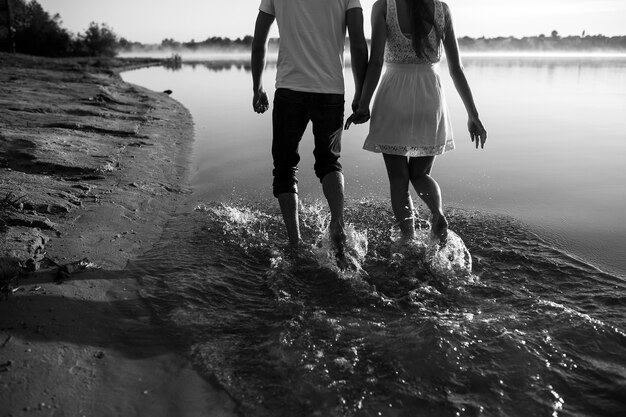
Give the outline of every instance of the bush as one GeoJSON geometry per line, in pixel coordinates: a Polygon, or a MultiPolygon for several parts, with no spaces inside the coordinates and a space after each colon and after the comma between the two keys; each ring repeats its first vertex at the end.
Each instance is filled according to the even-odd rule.
{"type": "Polygon", "coordinates": [[[91,22],[89,27],[84,34],[79,35],[78,39],[76,42],[76,52],[78,55],[91,56],[99,56],[112,57],[116,55],[116,50],[118,46],[118,39],[116,34],[105,24],[100,25],[95,22],[91,22]]]}

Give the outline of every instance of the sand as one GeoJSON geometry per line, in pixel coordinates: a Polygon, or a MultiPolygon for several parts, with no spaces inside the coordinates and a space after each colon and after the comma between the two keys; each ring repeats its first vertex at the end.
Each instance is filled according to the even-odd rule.
{"type": "Polygon", "coordinates": [[[124,83],[117,73],[123,69],[156,64],[153,60],[46,59],[0,53],[0,253],[6,269],[0,269],[0,282],[6,282],[12,261],[32,270],[7,286],[7,298],[0,294],[0,416],[227,416],[236,414],[236,405],[221,388],[199,375],[187,360],[182,346],[166,335],[140,296],[141,286],[127,265],[157,242],[166,223],[187,194],[187,168],[193,137],[193,123],[188,110],[167,95],[124,83]],[[60,275],[54,264],[79,266],[68,275],[60,275]]]}

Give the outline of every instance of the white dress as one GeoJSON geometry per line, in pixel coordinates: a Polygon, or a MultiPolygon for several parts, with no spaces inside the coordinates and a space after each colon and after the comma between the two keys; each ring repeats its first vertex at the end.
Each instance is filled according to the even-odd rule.
{"type": "Polygon", "coordinates": [[[439,155],[454,148],[451,123],[439,74],[439,65],[442,49],[441,34],[445,33],[445,15],[442,3],[438,0],[434,0],[435,10],[435,23],[437,30],[433,27],[428,37],[431,48],[426,52],[430,59],[418,58],[408,37],[403,34],[399,25],[395,0],[387,0],[387,40],[385,48],[385,71],[380,82],[373,105],[369,133],[362,149],[370,151],[411,157],[439,155]]]}

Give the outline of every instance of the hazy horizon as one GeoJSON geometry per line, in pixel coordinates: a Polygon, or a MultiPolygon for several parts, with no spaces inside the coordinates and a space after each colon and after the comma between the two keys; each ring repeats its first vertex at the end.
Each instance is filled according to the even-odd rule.
{"type": "MultiPolygon", "coordinates": [[[[242,40],[246,37],[252,37],[251,34],[235,37],[235,38],[224,35],[216,34],[203,39],[188,39],[190,40],[171,38],[165,38],[157,42],[145,43],[126,39],[130,42],[134,42],[142,44],[146,46],[157,46],[166,40],[172,40],[181,44],[193,42],[200,44],[208,41],[214,38],[228,39],[232,41],[242,40]]],[[[457,39],[468,38],[477,40],[484,39],[490,40],[499,39],[514,39],[537,38],[542,36],[546,38],[551,38],[551,33],[544,33],[530,34],[522,36],[518,36],[510,35],[506,36],[502,35],[479,37],[465,36],[457,36],[457,39]]],[[[624,34],[611,35],[587,33],[571,34],[563,34],[557,31],[559,39],[568,38],[572,37],[589,38],[599,37],[614,38],[626,37],[626,30],[624,34]]],[[[279,40],[280,38],[279,34],[269,37],[270,42],[279,40]]],[[[369,43],[371,40],[370,36],[366,35],[366,39],[369,43]]],[[[350,35],[346,34],[346,39],[348,39],[350,35]]]]}
{"type": "MultiPolygon", "coordinates": [[[[252,34],[260,0],[232,0],[226,2],[215,0],[180,0],[176,2],[161,0],[110,0],[106,2],[91,1],[39,0],[42,7],[52,15],[60,13],[63,27],[75,33],[83,32],[92,21],[108,24],[119,36],[131,41],[149,44],[160,43],[165,37],[183,41],[204,40],[213,36],[220,36],[235,39],[252,34]]],[[[542,0],[509,0],[505,3],[497,0],[446,0],[453,12],[457,37],[481,37],[536,36],[543,33],[547,36],[555,29],[562,36],[576,36],[585,32],[589,35],[624,36],[624,22],[626,18],[626,1],[620,0],[553,0],[548,4],[542,0]]],[[[370,35],[370,11],[375,0],[361,0],[364,14],[366,37],[370,35]]],[[[278,32],[275,24],[271,36],[277,37],[278,32]]]]}

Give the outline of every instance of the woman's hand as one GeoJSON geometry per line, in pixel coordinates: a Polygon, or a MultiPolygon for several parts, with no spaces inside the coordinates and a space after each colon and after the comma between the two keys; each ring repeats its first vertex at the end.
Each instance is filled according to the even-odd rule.
{"type": "Polygon", "coordinates": [[[347,131],[352,123],[357,124],[362,124],[366,122],[370,119],[370,114],[369,109],[360,109],[360,108],[353,112],[353,113],[347,120],[344,127],[347,131]]]}
{"type": "Polygon", "coordinates": [[[468,132],[469,130],[471,140],[475,143],[476,149],[478,149],[480,143],[481,150],[483,148],[487,138],[487,133],[483,125],[478,116],[470,116],[468,123],[468,132]]]}

